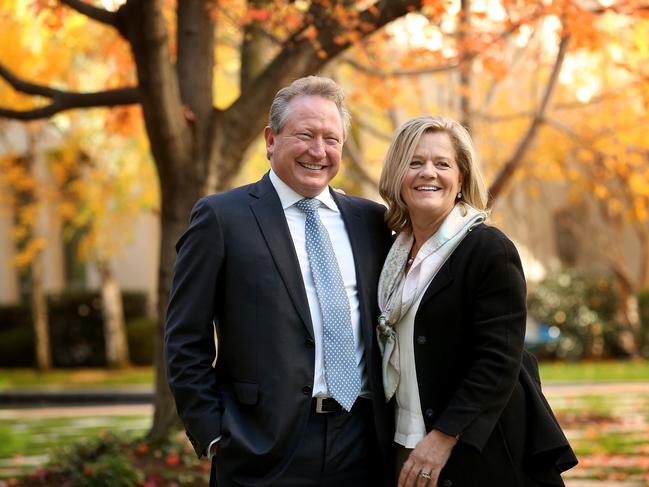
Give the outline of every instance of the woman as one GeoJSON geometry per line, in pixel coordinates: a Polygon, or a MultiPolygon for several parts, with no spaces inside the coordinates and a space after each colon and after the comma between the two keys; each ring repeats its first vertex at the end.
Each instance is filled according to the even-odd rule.
{"type": "Polygon", "coordinates": [[[382,350],[386,400],[395,397],[398,486],[505,486],[562,485],[560,473],[577,462],[541,393],[534,360],[523,352],[526,314],[526,284],[518,254],[512,242],[497,229],[485,225],[487,196],[469,133],[457,122],[442,117],[423,116],[411,120],[398,129],[387,152],[379,189],[388,206],[386,222],[398,234],[383,269],[379,285],[380,322],[377,329],[382,350]]]}

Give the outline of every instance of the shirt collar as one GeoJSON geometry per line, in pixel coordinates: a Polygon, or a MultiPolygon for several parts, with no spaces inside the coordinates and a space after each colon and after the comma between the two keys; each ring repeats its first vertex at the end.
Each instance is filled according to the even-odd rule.
{"type": "MultiPolygon", "coordinates": [[[[298,193],[284,182],[271,168],[269,175],[270,180],[278,195],[281,203],[284,210],[292,206],[305,197],[298,193]]],[[[327,186],[323,190],[320,194],[316,195],[314,199],[317,199],[328,208],[336,212],[340,212],[327,186]]]]}

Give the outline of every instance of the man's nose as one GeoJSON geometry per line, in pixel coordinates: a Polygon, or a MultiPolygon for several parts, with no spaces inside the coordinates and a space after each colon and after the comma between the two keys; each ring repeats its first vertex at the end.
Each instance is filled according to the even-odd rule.
{"type": "Polygon", "coordinates": [[[311,156],[319,159],[324,158],[326,155],[324,139],[320,137],[315,137],[310,141],[309,152],[311,156]]]}

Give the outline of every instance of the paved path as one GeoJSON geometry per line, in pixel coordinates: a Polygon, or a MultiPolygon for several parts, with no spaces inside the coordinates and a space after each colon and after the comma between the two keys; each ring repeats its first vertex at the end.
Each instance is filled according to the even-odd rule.
{"type": "Polygon", "coordinates": [[[0,419],[7,420],[17,420],[29,418],[58,417],[100,416],[120,416],[149,415],[153,415],[153,406],[150,404],[128,404],[124,405],[100,405],[78,406],[38,407],[29,408],[11,409],[0,409],[0,419]]]}
{"type": "Polygon", "coordinates": [[[647,487],[649,484],[641,480],[623,481],[594,480],[578,480],[564,479],[566,487],[647,487]]]}

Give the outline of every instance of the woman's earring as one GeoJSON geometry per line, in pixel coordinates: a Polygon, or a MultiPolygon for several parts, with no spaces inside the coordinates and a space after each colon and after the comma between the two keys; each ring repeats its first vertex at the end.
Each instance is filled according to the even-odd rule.
{"type": "Polygon", "coordinates": [[[458,192],[456,197],[457,199],[461,199],[462,197],[462,193],[460,192],[458,192]]]}

